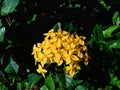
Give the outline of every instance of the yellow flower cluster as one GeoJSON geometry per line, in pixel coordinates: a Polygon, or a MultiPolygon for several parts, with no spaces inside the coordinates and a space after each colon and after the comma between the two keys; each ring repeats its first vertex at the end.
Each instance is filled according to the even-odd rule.
{"type": "Polygon", "coordinates": [[[62,66],[60,65],[64,64],[64,69],[72,78],[76,73],[78,69],[79,71],[80,67],[79,62],[84,62],[85,65],[89,64],[88,63],[88,58],[87,47],[84,40],[85,40],[85,37],[83,36],[78,36],[75,32],[74,34],[70,34],[70,33],[66,31],[63,31],[60,29],[59,28],[57,32],[54,32],[54,29],[52,29],[43,35],[45,35],[44,41],[41,43],[34,44],[33,49],[32,55],[34,55],[35,61],[35,66],[38,62],[38,67],[37,72],[42,74],[43,76],[44,77],[45,77],[45,73],[47,73],[47,68],[46,70],[45,64],[47,64],[49,65],[54,62],[55,64],[56,62],[58,66],[62,66]]]}

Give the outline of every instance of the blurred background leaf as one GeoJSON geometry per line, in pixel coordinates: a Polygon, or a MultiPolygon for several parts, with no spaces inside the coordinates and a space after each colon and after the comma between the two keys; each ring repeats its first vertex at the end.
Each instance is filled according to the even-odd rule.
{"type": "Polygon", "coordinates": [[[45,77],[45,84],[49,90],[55,90],[55,85],[53,79],[51,71],[47,77],[45,77]]]}
{"type": "Polygon", "coordinates": [[[28,79],[29,87],[32,88],[38,81],[39,83],[39,81],[41,78],[41,76],[37,74],[33,73],[32,73],[28,75],[28,79]]]}
{"type": "Polygon", "coordinates": [[[58,22],[54,25],[53,30],[54,28],[54,32],[58,32],[56,31],[61,28],[61,24],[62,23],[58,22]]]}
{"type": "Polygon", "coordinates": [[[87,89],[83,86],[79,85],[74,89],[77,90],[85,90],[87,89]]]}
{"type": "Polygon", "coordinates": [[[15,11],[15,9],[19,3],[19,0],[4,0],[2,4],[1,11],[1,15],[4,16],[9,15],[7,14],[11,13],[15,11]]]}
{"type": "Polygon", "coordinates": [[[18,74],[19,66],[13,59],[10,55],[10,62],[5,69],[5,72],[11,74],[18,74]]]}
{"type": "Polygon", "coordinates": [[[40,90],[49,90],[46,85],[42,85],[44,86],[40,87],[40,90]]]}
{"type": "Polygon", "coordinates": [[[120,20],[119,13],[117,10],[114,14],[112,19],[113,25],[119,25],[120,24],[120,20]]]}
{"type": "Polygon", "coordinates": [[[5,33],[6,32],[5,27],[1,27],[3,28],[0,28],[0,42],[3,42],[4,41],[4,37],[5,33]]]}
{"type": "Polygon", "coordinates": [[[61,73],[57,74],[57,77],[61,86],[67,89],[72,85],[72,82],[73,78],[69,76],[66,72],[61,73]]]}

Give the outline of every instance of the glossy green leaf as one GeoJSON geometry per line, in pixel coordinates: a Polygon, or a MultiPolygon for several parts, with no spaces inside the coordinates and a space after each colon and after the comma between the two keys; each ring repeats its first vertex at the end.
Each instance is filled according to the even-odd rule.
{"type": "Polygon", "coordinates": [[[14,58],[10,57],[10,62],[5,69],[5,72],[11,74],[18,74],[19,66],[13,59],[14,58]]]}
{"type": "Polygon", "coordinates": [[[0,42],[3,42],[4,41],[4,37],[5,33],[6,32],[5,27],[1,27],[3,28],[0,28],[0,42]]]}
{"type": "Polygon", "coordinates": [[[100,25],[96,25],[94,28],[93,33],[93,37],[96,37],[94,39],[97,41],[103,41],[104,39],[103,32],[102,34],[103,27],[100,25]]]}
{"type": "Polygon", "coordinates": [[[59,82],[61,85],[62,86],[67,89],[68,88],[71,86],[73,78],[68,75],[68,74],[64,72],[62,73],[57,74],[57,75],[59,82]]]}
{"type": "Polygon", "coordinates": [[[110,40],[112,41],[108,41],[106,44],[109,48],[110,49],[115,48],[116,49],[120,49],[120,40],[110,40]]]}
{"type": "Polygon", "coordinates": [[[57,33],[57,30],[61,28],[61,23],[59,22],[57,22],[53,28],[55,33],[56,31],[57,33]]]}
{"type": "Polygon", "coordinates": [[[114,14],[112,19],[113,25],[119,25],[120,24],[120,20],[119,13],[117,10],[114,14]]]}
{"type": "Polygon", "coordinates": [[[44,85],[39,89],[42,90],[49,90],[46,85],[44,85]]]}
{"type": "Polygon", "coordinates": [[[46,77],[45,78],[45,84],[48,88],[50,90],[55,90],[55,87],[54,82],[52,77],[52,73],[48,73],[50,74],[46,77]]]}
{"type": "Polygon", "coordinates": [[[1,11],[1,15],[4,16],[9,14],[10,13],[14,12],[15,10],[15,9],[19,3],[19,0],[4,0],[2,4],[1,11]]]}
{"type": "Polygon", "coordinates": [[[28,77],[30,88],[31,88],[40,80],[42,76],[39,75],[34,73],[32,73],[28,75],[28,77]]]}
{"type": "Polygon", "coordinates": [[[104,32],[103,30],[104,37],[107,38],[111,37],[111,36],[113,32],[113,31],[117,30],[118,26],[116,25],[108,27],[104,32]]]}

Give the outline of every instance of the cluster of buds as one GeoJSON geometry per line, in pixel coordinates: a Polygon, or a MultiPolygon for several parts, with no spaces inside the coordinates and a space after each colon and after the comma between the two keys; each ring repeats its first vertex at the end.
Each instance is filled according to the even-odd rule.
{"type": "Polygon", "coordinates": [[[67,73],[72,77],[76,74],[79,69],[81,69],[80,64],[80,62],[82,62],[86,65],[87,65],[89,61],[88,60],[88,56],[87,47],[85,42],[85,38],[87,37],[83,36],[78,36],[77,33],[70,34],[70,33],[66,31],[62,31],[60,27],[57,31],[58,32],[54,32],[54,29],[49,30],[48,33],[44,33],[45,37],[43,42],[41,43],[34,44],[33,49],[32,55],[34,55],[35,63],[35,65],[39,65],[38,66],[37,72],[42,74],[43,76],[44,77],[45,77],[45,73],[47,73],[47,70],[48,66],[46,69],[45,64],[51,65],[49,64],[56,63],[58,67],[59,66],[64,65],[63,71],[64,69],[66,72],[67,73]]]}

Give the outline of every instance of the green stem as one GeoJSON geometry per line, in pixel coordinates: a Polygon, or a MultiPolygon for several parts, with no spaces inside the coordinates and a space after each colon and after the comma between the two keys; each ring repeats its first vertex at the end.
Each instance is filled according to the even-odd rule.
{"type": "Polygon", "coordinates": [[[7,22],[7,23],[9,26],[10,28],[12,24],[12,22],[9,16],[5,18],[7,22]]]}

